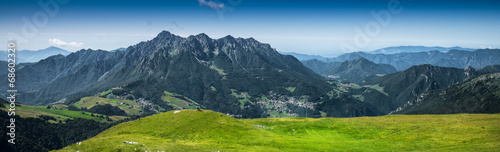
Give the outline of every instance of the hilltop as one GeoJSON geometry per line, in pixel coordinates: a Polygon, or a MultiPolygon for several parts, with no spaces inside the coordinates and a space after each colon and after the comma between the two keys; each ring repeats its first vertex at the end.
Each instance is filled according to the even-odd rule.
{"type": "MultiPolygon", "coordinates": [[[[265,150],[264,147],[258,146],[262,141],[257,140],[259,137],[272,137],[273,134],[247,124],[224,114],[218,113],[208,110],[199,111],[197,110],[181,110],[177,111],[171,111],[120,124],[111,128],[92,138],[79,144],[75,144],[63,149],[63,151],[73,151],[77,150],[84,151],[118,151],[122,150],[127,151],[136,150],[161,150],[172,151],[177,150],[198,151],[211,149],[214,150],[232,150],[244,147],[265,150]],[[245,143],[249,141],[254,141],[254,143],[245,143]],[[123,143],[127,141],[131,143],[123,143]]],[[[268,142],[273,139],[267,138],[268,142]]]]}
{"type": "Polygon", "coordinates": [[[333,77],[335,79],[344,82],[346,81],[355,83],[360,84],[366,81],[369,81],[380,76],[388,74],[397,72],[393,66],[385,64],[376,64],[364,58],[360,57],[356,59],[351,61],[346,61],[342,63],[338,66],[334,68],[327,70],[326,74],[333,77]]]}

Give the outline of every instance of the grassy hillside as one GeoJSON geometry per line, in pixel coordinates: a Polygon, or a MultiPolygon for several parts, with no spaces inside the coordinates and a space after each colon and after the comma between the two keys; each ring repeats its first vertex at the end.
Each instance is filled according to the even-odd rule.
{"type": "Polygon", "coordinates": [[[235,119],[226,115],[206,110],[202,111],[192,110],[184,110],[180,111],[171,111],[120,124],[109,129],[92,138],[59,150],[62,151],[133,151],[137,150],[158,151],[375,151],[494,151],[500,149],[500,114],[466,114],[444,115],[393,115],[377,117],[337,118],[276,118],[254,119],[235,119]]]}

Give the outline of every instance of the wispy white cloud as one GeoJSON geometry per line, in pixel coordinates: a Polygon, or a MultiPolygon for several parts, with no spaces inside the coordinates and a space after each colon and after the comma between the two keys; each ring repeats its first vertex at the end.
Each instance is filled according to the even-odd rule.
{"type": "Polygon", "coordinates": [[[63,46],[63,47],[65,46],[80,47],[84,44],[83,43],[75,42],[65,42],[59,39],[53,38],[51,39],[49,39],[49,43],[57,46],[63,46]]]}
{"type": "Polygon", "coordinates": [[[225,7],[224,3],[222,3],[218,4],[210,0],[208,1],[202,0],[198,0],[200,6],[206,6],[210,8],[215,10],[220,9],[225,9],[225,7]]]}

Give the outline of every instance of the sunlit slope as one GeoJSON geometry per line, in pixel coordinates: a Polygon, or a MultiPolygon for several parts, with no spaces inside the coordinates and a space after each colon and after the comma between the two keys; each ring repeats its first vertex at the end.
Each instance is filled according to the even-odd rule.
{"type": "Polygon", "coordinates": [[[305,118],[276,118],[254,119],[234,119],[223,114],[210,111],[184,110],[176,113],[172,111],[117,125],[88,140],[66,147],[61,151],[133,151],[137,150],[158,151],[368,151],[493,151],[498,150],[500,146],[500,114],[467,114],[445,115],[396,115],[377,117],[340,118],[323,118],[319,119],[305,118]]]}
{"type": "Polygon", "coordinates": [[[278,137],[275,134],[252,126],[246,123],[223,114],[205,110],[201,111],[195,110],[183,110],[175,114],[171,111],[143,118],[130,122],[123,123],[113,127],[94,137],[81,143],[80,145],[76,144],[70,146],[63,149],[69,151],[121,151],[148,150],[159,151],[185,150],[189,151],[212,150],[230,150],[253,149],[262,151],[267,150],[269,146],[262,143],[272,142],[273,138],[278,137]],[[138,142],[138,144],[123,143],[126,141],[138,142]]]}

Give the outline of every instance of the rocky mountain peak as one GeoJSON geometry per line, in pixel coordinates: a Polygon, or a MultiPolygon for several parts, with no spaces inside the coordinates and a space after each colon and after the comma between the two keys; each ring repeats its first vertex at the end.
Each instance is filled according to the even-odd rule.
{"type": "Polygon", "coordinates": [[[211,39],[208,35],[204,33],[201,33],[195,36],[195,37],[199,39],[211,39]]]}
{"type": "Polygon", "coordinates": [[[219,39],[218,40],[224,43],[235,43],[236,41],[236,40],[233,36],[229,35],[228,35],[224,37],[219,39]]]}
{"type": "Polygon", "coordinates": [[[374,63],[362,57],[359,57],[355,59],[354,62],[359,62],[364,63],[365,62],[374,63]]]}
{"type": "Polygon", "coordinates": [[[165,31],[165,30],[161,32],[152,40],[155,41],[173,41],[177,39],[182,39],[182,37],[178,36],[173,34],[168,31],[165,31]]]}

